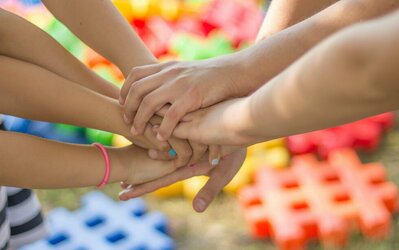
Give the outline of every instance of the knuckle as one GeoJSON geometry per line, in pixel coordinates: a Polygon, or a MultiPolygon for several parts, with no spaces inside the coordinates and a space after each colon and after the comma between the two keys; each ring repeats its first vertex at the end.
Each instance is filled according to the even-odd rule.
{"type": "Polygon", "coordinates": [[[176,109],[172,107],[167,111],[167,113],[165,115],[164,119],[170,120],[174,120],[173,121],[177,119],[178,118],[178,114],[176,109]]]}
{"type": "Polygon", "coordinates": [[[139,67],[134,67],[133,69],[132,67],[130,74],[131,72],[132,77],[135,78],[138,74],[142,72],[142,69],[139,67]]]}

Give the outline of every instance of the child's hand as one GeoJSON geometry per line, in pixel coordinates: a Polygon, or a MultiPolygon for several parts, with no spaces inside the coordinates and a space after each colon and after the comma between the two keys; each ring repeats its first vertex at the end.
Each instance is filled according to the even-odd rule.
{"type": "Polygon", "coordinates": [[[111,149],[116,157],[112,158],[117,162],[111,162],[111,164],[118,164],[122,166],[124,170],[126,177],[125,182],[131,184],[138,184],[147,182],[158,178],[168,174],[176,170],[175,164],[171,161],[159,161],[150,159],[147,155],[146,150],[139,148],[135,146],[131,145],[126,147],[121,148],[117,148],[111,149]]]}
{"type": "MultiPolygon", "coordinates": [[[[240,168],[245,158],[246,150],[241,150],[230,155],[220,163],[217,167],[213,167],[206,162],[202,162],[192,167],[188,166],[178,169],[170,174],[155,180],[142,184],[134,186],[133,188],[127,189],[120,193],[119,198],[122,200],[126,200],[146,194],[179,181],[190,178],[194,176],[207,175],[210,177],[206,184],[199,192],[194,199],[193,204],[194,209],[198,212],[203,212],[228,183],[232,180],[240,168]]],[[[123,184],[122,187],[127,188],[128,184],[123,184]]]]}
{"type": "Polygon", "coordinates": [[[132,134],[137,135],[142,134],[149,119],[159,110],[167,104],[172,104],[166,113],[159,130],[158,139],[165,141],[170,137],[175,127],[179,121],[185,114],[214,104],[232,97],[243,96],[248,94],[248,90],[243,86],[249,85],[245,83],[253,81],[246,72],[243,72],[242,59],[237,60],[238,56],[234,55],[211,59],[202,61],[186,62],[170,62],[162,64],[150,65],[134,68],[122,88],[120,95],[120,102],[124,107],[124,113],[126,122],[132,125],[132,134]]]}
{"type": "Polygon", "coordinates": [[[243,147],[252,144],[257,140],[257,138],[246,133],[246,129],[251,127],[255,124],[254,120],[251,116],[249,97],[244,98],[235,99],[220,103],[210,107],[196,111],[185,116],[175,129],[173,135],[179,138],[186,139],[198,143],[209,145],[238,146],[243,147]]]}
{"type": "MultiPolygon", "coordinates": [[[[162,150],[150,149],[148,153],[149,153],[150,158],[157,160],[174,160],[176,167],[180,167],[191,164],[196,163],[203,157],[207,150],[207,146],[185,140],[179,139],[173,136],[167,140],[169,141],[162,143],[168,143],[174,151],[174,152],[167,150],[162,150]]],[[[163,119],[157,116],[154,116],[150,122],[153,127],[153,137],[157,133],[159,126],[163,119]]]]}

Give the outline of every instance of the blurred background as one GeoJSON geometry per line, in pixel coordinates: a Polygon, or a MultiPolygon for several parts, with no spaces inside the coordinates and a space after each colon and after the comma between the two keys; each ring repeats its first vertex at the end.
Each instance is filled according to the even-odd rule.
{"type": "MultiPolygon", "coordinates": [[[[312,154],[320,161],[330,163],[329,155],[343,148],[356,151],[363,163],[380,163],[382,173],[378,181],[370,181],[367,176],[361,185],[365,192],[371,192],[369,201],[361,203],[356,195],[351,191],[357,183],[340,178],[346,172],[335,166],[329,166],[335,174],[332,180],[333,184],[320,184],[321,186],[338,185],[343,186],[348,197],[335,201],[340,204],[345,203],[355,207],[352,218],[338,212],[334,216],[348,223],[347,244],[320,244],[320,234],[308,231],[307,224],[303,225],[304,235],[294,233],[290,237],[304,243],[308,249],[399,249],[399,221],[395,215],[397,199],[396,187],[399,183],[399,132],[395,113],[387,113],[351,124],[312,133],[284,138],[252,146],[248,151],[247,159],[236,177],[204,214],[198,214],[192,209],[191,200],[206,181],[206,177],[198,177],[175,184],[143,197],[149,211],[160,211],[167,219],[167,233],[173,241],[173,249],[277,249],[303,249],[294,244],[283,245],[274,239],[278,232],[274,226],[279,217],[288,216],[286,211],[273,210],[276,200],[269,200],[271,193],[285,192],[283,187],[259,189],[260,173],[283,175],[293,173],[291,160],[305,154],[312,154]],[[387,220],[371,226],[373,230],[367,231],[368,222],[362,220],[364,214],[377,203],[379,208],[371,211],[389,213],[387,220]],[[249,211],[253,205],[264,207],[265,219],[253,219],[249,211]],[[373,191],[388,183],[392,188],[390,196],[380,198],[373,191]],[[249,193],[258,196],[254,205],[247,197],[249,193]],[[257,187],[256,191],[248,189],[253,186],[257,187]]],[[[162,61],[175,60],[199,60],[227,54],[245,48],[253,43],[268,6],[268,1],[240,0],[113,0],[116,6],[154,54],[162,61]]],[[[123,83],[123,76],[116,67],[90,49],[59,22],[41,5],[40,0],[0,0],[0,7],[22,16],[47,32],[72,53],[94,71],[107,80],[119,86],[123,83]]],[[[88,143],[99,142],[105,145],[124,146],[128,143],[123,137],[99,130],[27,120],[15,117],[4,116],[7,129],[65,142],[78,143],[88,143]]],[[[82,189],[36,190],[46,214],[52,215],[50,224],[58,223],[53,209],[62,207],[72,211],[82,208],[81,197],[92,192],[93,188],[82,189]]],[[[71,249],[84,249],[68,247],[66,240],[53,244],[48,242],[61,225],[49,225],[55,230],[43,245],[33,245],[25,249],[71,249]]],[[[315,213],[312,205],[305,203],[288,211],[288,215],[315,213]]],[[[116,200],[120,189],[119,185],[109,185],[100,191],[116,200]]],[[[292,174],[298,179],[293,188],[298,197],[303,183],[298,175],[292,174]]],[[[289,229],[295,227],[295,221],[287,220],[285,227],[289,229]]],[[[117,245],[127,239],[115,240],[115,247],[110,249],[125,249],[117,245]]],[[[317,210],[317,217],[322,217],[327,211],[317,210]]],[[[320,190],[314,189],[313,195],[323,195],[320,190]]],[[[128,224],[120,227],[135,227],[128,224]]]]}

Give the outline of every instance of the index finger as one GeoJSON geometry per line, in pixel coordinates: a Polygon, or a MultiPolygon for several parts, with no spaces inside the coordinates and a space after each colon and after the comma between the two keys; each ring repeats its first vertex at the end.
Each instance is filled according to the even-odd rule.
{"type": "Polygon", "coordinates": [[[119,195],[119,199],[124,201],[141,196],[148,193],[152,192],[160,188],[168,186],[172,184],[195,176],[204,175],[210,171],[211,167],[209,163],[204,161],[204,162],[198,164],[194,167],[187,166],[180,168],[173,172],[167,175],[152,181],[134,186],[134,187],[126,192],[124,192],[119,195]]]}

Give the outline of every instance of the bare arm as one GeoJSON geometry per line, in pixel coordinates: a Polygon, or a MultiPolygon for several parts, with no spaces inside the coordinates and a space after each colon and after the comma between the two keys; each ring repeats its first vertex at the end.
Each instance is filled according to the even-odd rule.
{"type": "Polygon", "coordinates": [[[343,28],[358,22],[375,18],[383,15],[399,7],[399,0],[382,0],[377,2],[373,0],[341,0],[313,16],[286,29],[251,47],[241,54],[241,60],[247,64],[244,65],[253,78],[258,80],[247,81],[254,84],[243,84],[242,89],[243,93],[249,93],[262,86],[264,82],[271,79],[314,46],[327,37],[339,30],[343,28]],[[264,68],[259,69],[258,65],[264,65],[264,68]]]}
{"type": "Polygon", "coordinates": [[[37,27],[20,17],[4,10],[0,9],[0,55],[4,55],[10,57],[35,64],[52,72],[101,94],[117,99],[119,95],[119,89],[106,81],[90,70],[67,51],[51,37],[37,27]]]}
{"type": "Polygon", "coordinates": [[[43,2],[50,11],[74,33],[88,45],[105,57],[118,66],[126,77],[127,77],[133,67],[146,64],[157,63],[156,59],[149,51],[124,18],[109,0],[87,0],[83,1],[77,0],[44,0],[43,2]]]}
{"type": "Polygon", "coordinates": [[[272,1],[269,8],[257,38],[258,41],[262,39],[266,38],[279,32],[297,23],[302,21],[311,16],[319,12],[329,6],[338,1],[339,0],[321,0],[317,1],[311,0],[281,0],[277,1],[272,1]]]}
{"type": "Polygon", "coordinates": [[[363,20],[371,19],[385,14],[399,6],[399,0],[381,0],[377,2],[373,0],[341,0],[313,16],[274,35],[245,50],[225,56],[202,61],[170,63],[140,67],[135,69],[135,75],[130,82],[131,87],[124,85],[120,94],[125,103],[125,115],[134,120],[133,125],[140,135],[148,120],[158,109],[167,103],[172,104],[163,120],[158,133],[160,139],[168,139],[181,118],[188,113],[210,106],[233,97],[241,97],[249,95],[286,68],[292,63],[321,41],[340,29],[363,20]]]}
{"type": "Polygon", "coordinates": [[[13,115],[36,120],[43,120],[51,122],[71,124],[78,126],[95,128],[120,134],[135,141],[140,146],[167,150],[170,147],[165,143],[160,143],[153,137],[152,141],[149,136],[133,138],[130,133],[130,128],[123,121],[121,108],[116,100],[99,94],[77,84],[36,65],[4,56],[0,57],[0,71],[2,76],[0,80],[0,113],[13,115]]]}
{"type": "MultiPolygon", "coordinates": [[[[104,176],[105,168],[104,159],[100,151],[92,146],[67,144],[42,139],[18,133],[0,131],[0,161],[2,164],[0,168],[0,185],[7,185],[28,188],[58,188],[92,186],[98,185],[104,176]]],[[[146,155],[146,151],[134,146],[129,146],[124,148],[110,148],[107,150],[110,157],[111,165],[111,169],[109,183],[124,181],[133,184],[139,184],[159,177],[172,172],[174,169],[172,162],[165,162],[150,160],[146,155]]]]}
{"type": "Polygon", "coordinates": [[[349,122],[380,113],[394,110],[399,108],[399,72],[397,68],[399,60],[399,52],[396,47],[399,42],[399,11],[389,16],[366,23],[354,26],[338,33],[316,47],[282,73],[261,88],[249,97],[228,101],[186,116],[184,121],[175,129],[175,135],[180,138],[185,138],[202,143],[225,145],[246,145],[281,137],[330,127],[349,122]]]}

